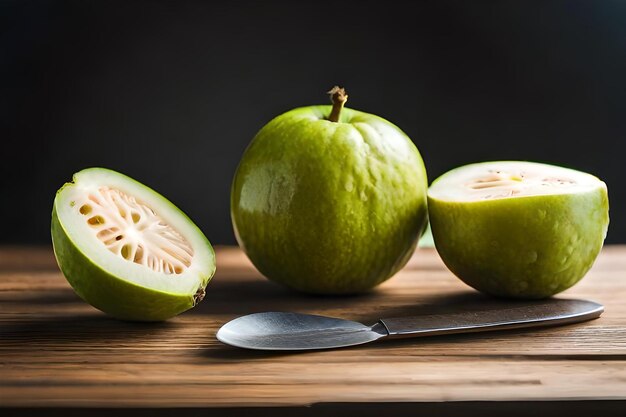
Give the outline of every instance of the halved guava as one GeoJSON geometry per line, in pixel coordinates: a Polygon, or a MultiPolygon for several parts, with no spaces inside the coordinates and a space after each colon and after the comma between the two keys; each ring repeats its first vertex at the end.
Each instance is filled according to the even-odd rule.
{"type": "Polygon", "coordinates": [[[215,271],[215,256],[212,246],[195,224],[181,211],[164,197],[146,186],[118,172],[101,168],[89,168],[75,174],[72,182],[66,184],[57,192],[52,213],[52,238],[55,255],[60,268],[78,295],[93,306],[115,317],[128,320],[159,321],[172,317],[192,307],[203,299],[205,288],[215,271]]]}
{"type": "Polygon", "coordinates": [[[451,271],[467,284],[483,292],[498,296],[535,299],[551,296],[570,287],[579,281],[591,267],[602,247],[609,223],[607,187],[604,182],[589,174],[566,168],[539,163],[516,161],[498,161],[467,165],[449,171],[433,182],[428,193],[430,223],[436,248],[442,259],[451,271]]]}

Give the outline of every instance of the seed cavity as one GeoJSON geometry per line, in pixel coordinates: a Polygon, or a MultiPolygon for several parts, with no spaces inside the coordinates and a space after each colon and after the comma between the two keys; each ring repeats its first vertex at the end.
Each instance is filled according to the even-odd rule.
{"type": "Polygon", "coordinates": [[[168,275],[180,275],[191,265],[194,253],[193,249],[187,240],[171,226],[165,222],[151,207],[133,197],[113,188],[107,187],[101,187],[95,191],[90,191],[79,204],[78,212],[82,215],[88,217],[86,221],[91,227],[94,232],[95,237],[113,253],[126,260],[168,275]]]}
{"type": "Polygon", "coordinates": [[[102,216],[98,215],[96,216],[94,216],[88,219],[88,223],[93,226],[97,226],[100,225],[105,224],[105,220],[102,216]]]}
{"type": "Polygon", "coordinates": [[[515,185],[515,181],[497,180],[495,181],[478,181],[474,183],[469,183],[469,187],[476,190],[490,188],[510,186],[515,185]]]}
{"type": "MultiPolygon", "coordinates": [[[[140,244],[138,244],[136,249],[135,256],[134,254],[133,261],[136,263],[140,263],[141,265],[143,258],[143,246],[140,244]]],[[[182,269],[181,272],[182,274],[182,269]]]]}
{"type": "Polygon", "coordinates": [[[570,179],[561,178],[555,177],[547,177],[549,178],[545,178],[541,181],[545,184],[550,185],[564,186],[562,185],[574,185],[577,183],[576,182],[570,179]]]}
{"type": "Polygon", "coordinates": [[[131,258],[132,247],[130,244],[126,244],[122,246],[121,253],[122,257],[123,257],[128,260],[132,259],[131,258]]]}

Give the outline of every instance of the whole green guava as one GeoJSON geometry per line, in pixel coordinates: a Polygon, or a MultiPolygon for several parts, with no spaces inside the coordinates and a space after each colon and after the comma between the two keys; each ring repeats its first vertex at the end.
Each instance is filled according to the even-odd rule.
{"type": "Polygon", "coordinates": [[[408,262],[427,221],[427,178],[422,158],[412,141],[397,127],[381,117],[342,107],[347,97],[342,89],[332,89],[333,106],[323,105],[298,108],[278,116],[261,129],[245,151],[233,180],[231,196],[231,216],[237,240],[255,266],[269,279],[300,291],[324,294],[356,293],[368,290],[392,276],[408,262]]]}

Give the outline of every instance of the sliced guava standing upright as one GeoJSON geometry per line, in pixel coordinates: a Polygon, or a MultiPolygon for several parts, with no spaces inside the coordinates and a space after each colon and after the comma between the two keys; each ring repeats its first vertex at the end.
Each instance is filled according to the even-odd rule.
{"type": "Polygon", "coordinates": [[[186,215],[164,197],[146,186],[118,172],[101,168],[90,168],[79,172],[57,192],[52,213],[52,238],[55,255],[60,268],[78,295],[93,306],[115,317],[128,320],[155,321],[165,320],[193,307],[203,298],[205,289],[215,270],[215,256],[211,245],[204,235],[186,215]]]}
{"type": "Polygon", "coordinates": [[[430,222],[437,251],[450,270],[467,284],[479,290],[493,295],[517,298],[544,298],[569,288],[580,280],[591,267],[602,247],[609,223],[607,187],[604,182],[589,174],[566,168],[538,163],[515,161],[497,161],[467,165],[449,171],[433,182],[428,193],[430,222]]]}

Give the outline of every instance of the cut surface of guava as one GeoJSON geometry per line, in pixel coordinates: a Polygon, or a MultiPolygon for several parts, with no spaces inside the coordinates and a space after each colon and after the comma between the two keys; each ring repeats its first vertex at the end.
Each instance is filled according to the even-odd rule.
{"type": "Polygon", "coordinates": [[[467,202],[544,195],[567,194],[584,192],[606,186],[598,178],[586,173],[562,167],[538,163],[521,161],[501,161],[471,164],[449,171],[432,184],[429,190],[429,195],[434,198],[447,201],[467,202]]]}
{"type": "Polygon", "coordinates": [[[590,174],[558,166],[524,161],[495,161],[468,165],[451,170],[434,181],[428,192],[429,215],[435,246],[443,261],[454,274],[470,286],[488,294],[507,297],[536,299],[551,296],[576,284],[592,266],[603,245],[609,222],[609,207],[607,187],[604,182],[590,174]]]}
{"type": "Polygon", "coordinates": [[[146,186],[122,174],[102,168],[90,168],[74,174],[73,182],[64,185],[58,192],[54,202],[52,232],[54,248],[60,267],[78,294],[91,304],[117,317],[141,320],[161,320],[192,307],[203,297],[205,287],[215,271],[215,259],[213,249],[204,235],[187,216],[165,198],[146,186]]]}

